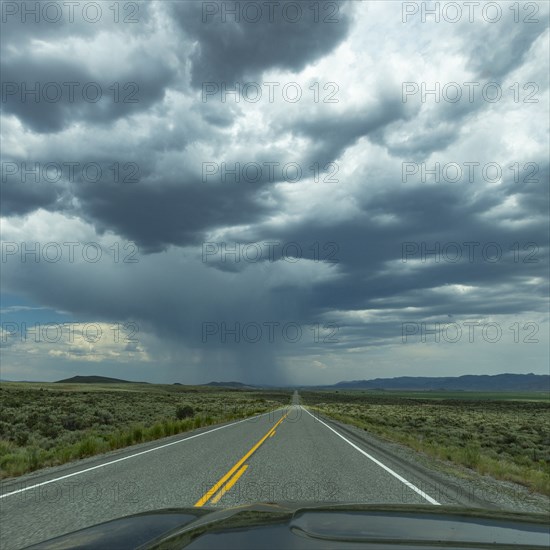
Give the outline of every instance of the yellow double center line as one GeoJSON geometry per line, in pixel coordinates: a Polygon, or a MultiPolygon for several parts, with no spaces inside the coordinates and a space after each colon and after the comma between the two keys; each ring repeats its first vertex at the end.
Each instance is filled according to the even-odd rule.
{"type": "Polygon", "coordinates": [[[272,436],[276,429],[286,417],[289,413],[285,413],[282,417],[256,444],[214,485],[195,503],[194,507],[200,507],[207,503],[212,498],[211,503],[217,503],[226,492],[229,491],[247,469],[248,465],[243,465],[245,461],[253,455],[264,442],[268,438],[272,436]]]}

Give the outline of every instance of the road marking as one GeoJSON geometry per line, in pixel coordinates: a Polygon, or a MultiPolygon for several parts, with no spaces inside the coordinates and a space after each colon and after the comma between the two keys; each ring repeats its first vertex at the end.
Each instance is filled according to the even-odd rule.
{"type": "Polygon", "coordinates": [[[273,437],[275,435],[276,431],[275,429],[270,435],[269,437],[273,437]]]}
{"type": "Polygon", "coordinates": [[[182,439],[139,452],[117,459],[62,476],[26,487],[1,495],[0,498],[1,499],[23,492],[81,474],[119,462],[145,454],[167,447],[177,444],[232,426],[273,413],[282,409],[277,409],[274,411],[270,411],[257,416],[244,419],[228,424],[182,439]]]}
{"type": "Polygon", "coordinates": [[[404,478],[378,460],[363,450],[320,419],[316,417],[303,407],[300,407],[317,421],[321,423],[362,454],[386,471],[391,475],[403,483],[433,505],[439,505],[441,504],[426,493],[404,478]]]}
{"type": "Polygon", "coordinates": [[[211,503],[217,503],[221,498],[223,496],[229,491],[242,475],[249,466],[245,464],[236,473],[216,495],[212,498],[211,503]]]}
{"type": "Polygon", "coordinates": [[[288,413],[285,413],[282,417],[248,452],[214,485],[195,503],[194,507],[202,507],[223,485],[241,466],[264,442],[286,417],[288,413]]]}

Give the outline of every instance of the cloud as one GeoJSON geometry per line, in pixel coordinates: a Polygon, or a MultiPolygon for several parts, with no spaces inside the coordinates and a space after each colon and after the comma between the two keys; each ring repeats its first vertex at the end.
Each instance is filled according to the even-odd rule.
{"type": "Polygon", "coordinates": [[[204,82],[225,82],[231,85],[243,79],[256,80],[265,70],[274,68],[299,72],[320,57],[329,53],[345,39],[352,23],[353,2],[340,2],[336,3],[307,1],[298,3],[285,0],[278,3],[253,3],[249,8],[240,2],[212,2],[199,4],[190,2],[170,3],[175,20],[181,28],[195,43],[190,57],[191,65],[191,82],[194,87],[201,87],[204,82]]]}
{"type": "Polygon", "coordinates": [[[249,23],[241,10],[239,22],[221,12],[233,3],[139,2],[139,23],[127,24],[106,19],[94,26],[81,17],[74,22],[24,24],[15,20],[2,35],[2,73],[5,80],[29,86],[51,82],[97,82],[105,93],[101,100],[21,101],[20,90],[2,100],[2,290],[11,300],[3,310],[9,322],[132,323],[139,327],[139,341],[115,346],[51,345],[41,349],[5,343],[7,367],[11,378],[53,379],[71,375],[92,360],[101,373],[122,378],[188,382],[235,379],[256,383],[329,383],[344,379],[395,375],[509,371],[522,370],[521,349],[530,353],[529,371],[545,372],[548,292],[548,55],[547,7],[541,4],[538,24],[515,24],[512,10],[503,11],[502,21],[422,22],[419,16],[404,24],[399,3],[337,2],[337,23],[324,22],[335,3],[300,2],[303,15],[295,24],[284,20],[294,2],[280,2],[273,17],[249,23]],[[420,323],[499,323],[504,333],[499,344],[460,342],[456,346],[402,342],[403,324],[420,323]],[[203,96],[202,83],[230,84],[257,81],[264,93],[258,102],[236,94],[203,96]],[[460,83],[465,100],[453,102],[420,93],[422,82],[430,86],[460,83]],[[463,82],[498,83],[504,97],[493,103],[480,95],[470,102],[463,82]],[[139,102],[113,101],[113,83],[137,82],[139,102]],[[539,345],[522,344],[531,322],[538,326],[539,345]],[[290,82],[303,96],[291,102],[281,91],[290,82]],[[419,91],[403,100],[404,82],[415,82],[419,91]],[[62,256],[54,261],[46,254],[58,246],[62,256]],[[92,249],[101,253],[98,262],[85,257],[92,249]],[[514,342],[513,324],[518,323],[521,343],[514,342]],[[272,99],[267,92],[266,82],[276,82],[272,99]],[[535,89],[536,103],[522,101],[535,89]],[[76,243],[72,259],[67,243],[76,243]]]}

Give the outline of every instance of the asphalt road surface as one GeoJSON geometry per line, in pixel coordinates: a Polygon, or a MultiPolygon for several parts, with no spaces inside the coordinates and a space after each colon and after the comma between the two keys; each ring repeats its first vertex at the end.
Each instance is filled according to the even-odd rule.
{"type": "Polygon", "coordinates": [[[0,548],[5,549],[19,548],[88,526],[129,514],[162,508],[187,506],[226,507],[261,501],[392,503],[452,504],[498,508],[498,498],[490,502],[456,488],[464,486],[464,480],[442,476],[425,464],[414,459],[415,454],[399,453],[391,446],[359,430],[315,415],[299,405],[296,393],[289,407],[241,421],[201,429],[28,475],[3,483],[0,498],[0,548]]]}

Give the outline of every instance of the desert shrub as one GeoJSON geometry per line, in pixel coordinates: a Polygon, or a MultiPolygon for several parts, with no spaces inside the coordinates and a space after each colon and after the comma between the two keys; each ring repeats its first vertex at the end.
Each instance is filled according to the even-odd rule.
{"type": "Polygon", "coordinates": [[[39,433],[43,436],[47,438],[54,439],[58,438],[63,432],[63,428],[60,424],[56,423],[50,423],[46,424],[40,424],[38,428],[39,433]]]}
{"type": "Polygon", "coordinates": [[[103,411],[95,410],[94,413],[94,417],[95,423],[102,425],[110,425],[114,423],[114,418],[113,414],[109,411],[103,411]]]}
{"type": "Polygon", "coordinates": [[[194,409],[189,405],[181,405],[183,406],[178,406],[176,410],[176,417],[178,420],[182,420],[186,418],[194,416],[194,409]]]}
{"type": "Polygon", "coordinates": [[[71,414],[62,418],[61,423],[64,429],[72,431],[78,430],[83,428],[81,420],[78,416],[71,414]]]}
{"type": "Polygon", "coordinates": [[[17,445],[22,446],[26,445],[29,439],[30,433],[27,429],[25,425],[19,423],[15,428],[13,432],[13,438],[17,445]]]}

